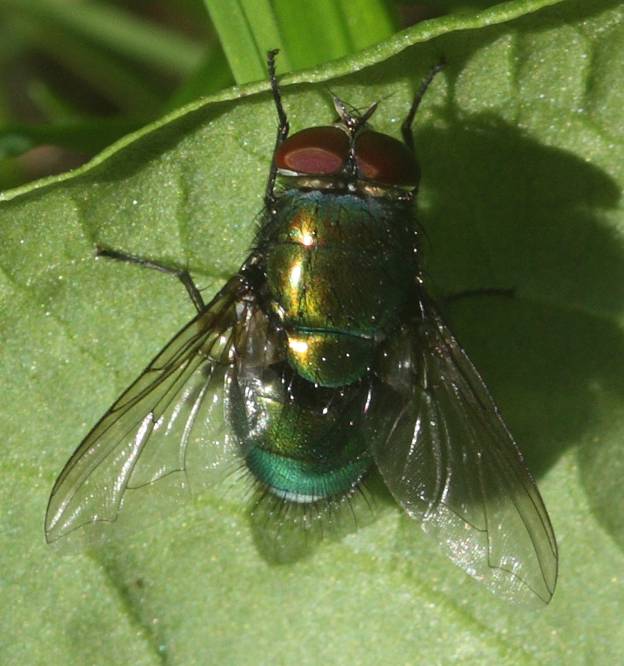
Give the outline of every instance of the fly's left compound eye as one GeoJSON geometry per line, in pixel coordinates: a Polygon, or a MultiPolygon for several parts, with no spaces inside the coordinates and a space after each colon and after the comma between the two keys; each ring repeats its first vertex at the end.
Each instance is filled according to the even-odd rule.
{"type": "Polygon", "coordinates": [[[349,151],[349,140],[347,134],[341,129],[331,126],[321,126],[304,129],[294,134],[284,141],[278,149],[276,155],[276,165],[278,169],[285,170],[306,175],[328,175],[337,173],[343,168],[349,151]]]}
{"type": "Polygon", "coordinates": [[[356,139],[355,149],[358,169],[361,176],[366,179],[389,185],[415,186],[419,183],[420,172],[417,161],[411,151],[400,141],[388,135],[378,132],[368,130],[362,132],[356,139]]]}

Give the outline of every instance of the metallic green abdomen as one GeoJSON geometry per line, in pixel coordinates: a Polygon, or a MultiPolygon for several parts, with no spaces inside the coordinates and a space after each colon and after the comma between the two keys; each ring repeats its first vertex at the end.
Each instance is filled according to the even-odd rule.
{"type": "Polygon", "coordinates": [[[284,323],[288,340],[288,361],[303,378],[326,387],[344,386],[358,380],[371,365],[378,341],[398,319],[414,277],[414,233],[407,205],[396,201],[319,191],[304,192],[295,190],[284,193],[279,199],[276,219],[259,239],[265,243],[268,284],[275,310],[284,323]]]}
{"type": "Polygon", "coordinates": [[[286,363],[279,363],[259,373],[254,370],[237,378],[231,385],[229,399],[231,421],[238,439],[242,444],[242,454],[249,469],[255,477],[274,494],[289,501],[308,503],[329,497],[344,495],[354,488],[371,465],[371,457],[363,434],[349,425],[365,400],[366,386],[350,387],[345,390],[333,390],[313,385],[295,374],[286,363]]]}

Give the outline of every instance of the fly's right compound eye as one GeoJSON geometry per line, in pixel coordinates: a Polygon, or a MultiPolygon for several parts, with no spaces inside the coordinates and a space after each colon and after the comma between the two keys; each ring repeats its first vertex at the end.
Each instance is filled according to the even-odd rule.
{"type": "Polygon", "coordinates": [[[365,130],[356,138],[355,151],[359,173],[363,178],[388,185],[414,187],[418,185],[420,174],[418,164],[412,152],[404,143],[386,134],[370,130],[365,130]]]}
{"type": "Polygon", "coordinates": [[[349,138],[345,131],[333,126],[321,126],[304,129],[294,134],[285,140],[279,147],[276,154],[276,165],[278,169],[292,172],[302,175],[329,175],[338,173],[343,169],[349,150],[349,138]]]}

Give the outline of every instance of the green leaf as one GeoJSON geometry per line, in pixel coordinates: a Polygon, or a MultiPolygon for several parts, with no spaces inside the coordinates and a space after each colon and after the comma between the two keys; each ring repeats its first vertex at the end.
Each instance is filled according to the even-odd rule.
{"type": "MultiPolygon", "coordinates": [[[[265,63],[266,54],[268,50],[282,47],[282,42],[273,9],[269,0],[204,0],[236,82],[240,84],[261,80],[265,77],[266,70],[265,63]]],[[[281,70],[289,70],[287,54],[283,54],[281,70]]]]}
{"type": "Polygon", "coordinates": [[[264,78],[266,53],[275,48],[280,50],[278,73],[312,67],[357,51],[389,37],[397,29],[391,13],[384,0],[347,0],[339,2],[332,0],[317,0],[313,3],[294,3],[287,0],[204,0],[236,81],[240,84],[264,78]]]}
{"type": "Polygon", "coordinates": [[[487,296],[460,299],[449,310],[450,321],[488,382],[537,477],[560,541],[560,585],[549,608],[531,613],[497,600],[448,562],[397,508],[381,500],[377,515],[347,536],[315,545],[291,563],[278,564],[264,556],[258,526],[249,521],[247,505],[217,487],[168,519],[159,520],[149,506],[126,507],[141,529],[134,534],[110,526],[107,546],[66,555],[45,545],[42,526],[47,498],[56,474],[89,427],[194,310],[179,284],[158,273],[92,259],[96,242],[178,264],[188,264],[208,296],[237,268],[252,240],[277,123],[266,83],[229,91],[186,108],[126,138],[78,171],[5,193],[0,206],[0,368],[3,375],[0,558],[0,662],[10,664],[354,664],[490,663],[495,664],[612,664],[624,650],[620,605],[624,589],[623,460],[624,400],[624,214],[620,197],[624,180],[622,152],[624,49],[624,9],[612,0],[504,3],[484,12],[425,22],[355,57],[285,79],[284,100],[294,130],[333,119],[328,88],[358,107],[378,99],[377,128],[395,134],[423,73],[444,53],[449,64],[428,93],[416,121],[416,143],[424,174],[418,216],[426,232],[426,280],[438,294],[492,287],[514,288],[514,298],[487,296]]]}
{"type": "Polygon", "coordinates": [[[389,37],[397,29],[384,0],[317,0],[313,3],[307,2],[290,2],[286,0],[274,0],[274,4],[283,36],[284,47],[289,56],[292,70],[296,70],[314,66],[319,64],[357,51],[389,37]]]}

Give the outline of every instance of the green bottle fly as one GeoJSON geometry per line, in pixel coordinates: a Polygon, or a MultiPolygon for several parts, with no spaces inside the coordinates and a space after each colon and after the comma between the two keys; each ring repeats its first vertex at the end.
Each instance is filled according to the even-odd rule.
{"type": "Polygon", "coordinates": [[[481,377],[453,336],[425,290],[414,207],[420,175],[411,128],[418,105],[441,65],[434,67],[417,92],[402,127],[402,141],[374,130],[370,123],[377,104],[360,113],[335,97],[336,123],[304,129],[291,135],[275,73],[273,51],[267,61],[279,124],[266,190],[264,216],[249,255],[237,274],[207,304],[187,271],[111,249],[98,248],[98,255],[174,274],[183,283],[197,310],[196,316],[174,337],[88,433],[57,479],[49,500],[45,528],[50,542],[85,524],[115,520],[126,494],[175,473],[186,484],[187,452],[204,453],[200,476],[209,484],[243,467],[263,492],[286,504],[313,508],[319,518],[330,514],[323,510],[348,500],[374,468],[407,516],[417,520],[456,564],[504,597],[549,603],[557,579],[557,543],[539,492],[481,377]]]}

